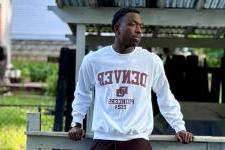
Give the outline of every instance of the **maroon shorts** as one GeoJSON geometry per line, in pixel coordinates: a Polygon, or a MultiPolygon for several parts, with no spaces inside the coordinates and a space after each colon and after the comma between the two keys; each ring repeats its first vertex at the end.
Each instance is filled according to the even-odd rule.
{"type": "Polygon", "coordinates": [[[141,138],[137,139],[135,139],[127,141],[122,141],[106,140],[102,140],[96,139],[94,140],[90,150],[152,150],[152,149],[151,145],[149,141],[141,138]]]}

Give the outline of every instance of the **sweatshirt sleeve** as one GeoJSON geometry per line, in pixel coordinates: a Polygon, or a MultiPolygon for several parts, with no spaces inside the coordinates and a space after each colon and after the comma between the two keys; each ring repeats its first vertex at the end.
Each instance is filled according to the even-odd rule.
{"type": "Polygon", "coordinates": [[[160,58],[157,57],[157,60],[155,65],[156,67],[155,74],[153,82],[153,91],[155,91],[157,96],[157,102],[161,113],[167,121],[176,132],[178,132],[182,130],[186,130],[185,126],[185,122],[183,120],[183,116],[181,112],[180,106],[178,102],[175,98],[173,94],[171,92],[168,81],[166,77],[164,69],[163,64],[160,58]]]}
{"type": "Polygon", "coordinates": [[[71,124],[72,128],[74,126],[76,122],[78,122],[82,124],[82,122],[86,114],[91,103],[92,94],[91,90],[92,86],[93,85],[91,80],[95,79],[91,77],[91,68],[90,64],[87,59],[87,56],[85,56],[82,63],[79,71],[78,80],[74,94],[74,99],[72,103],[72,115],[73,119],[71,124]]]}

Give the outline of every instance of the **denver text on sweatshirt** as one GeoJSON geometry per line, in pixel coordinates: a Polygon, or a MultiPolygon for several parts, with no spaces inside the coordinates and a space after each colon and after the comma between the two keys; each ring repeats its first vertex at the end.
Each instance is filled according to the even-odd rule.
{"type": "Polygon", "coordinates": [[[84,57],[80,70],[75,93],[75,98],[72,105],[73,109],[72,114],[73,118],[72,125],[76,122],[82,122],[86,114],[91,102],[91,94],[90,89],[94,87],[95,89],[95,97],[93,117],[92,128],[94,132],[94,139],[117,140],[123,141],[138,138],[148,139],[153,129],[153,114],[151,96],[151,90],[155,91],[157,95],[157,102],[162,114],[176,132],[180,131],[185,129],[182,113],[181,113],[179,104],[171,92],[165,75],[162,61],[157,55],[139,47],[136,47],[135,50],[127,54],[118,54],[111,46],[107,46],[95,52],[90,53],[84,57]]]}

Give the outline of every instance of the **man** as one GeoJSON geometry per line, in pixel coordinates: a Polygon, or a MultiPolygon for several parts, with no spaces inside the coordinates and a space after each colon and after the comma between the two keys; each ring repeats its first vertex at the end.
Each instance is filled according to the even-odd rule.
{"type": "Polygon", "coordinates": [[[151,150],[151,146],[148,140],[153,128],[153,115],[151,97],[151,88],[157,93],[157,101],[161,112],[166,119],[176,131],[175,137],[182,143],[189,143],[193,141],[193,135],[186,131],[182,115],[179,104],[171,92],[164,71],[162,62],[157,55],[139,47],[137,47],[141,39],[141,32],[143,25],[142,18],[137,10],[128,8],[123,8],[114,14],[112,22],[112,28],[115,33],[115,37],[114,44],[102,48],[95,52],[93,52],[84,57],[79,73],[79,77],[75,93],[75,99],[72,104],[73,110],[72,114],[73,118],[72,124],[72,128],[69,132],[69,137],[74,140],[79,140],[84,136],[84,132],[81,128],[83,120],[91,102],[91,98],[90,89],[95,87],[95,99],[93,116],[92,129],[94,132],[94,141],[91,149],[96,150],[151,150]]]}

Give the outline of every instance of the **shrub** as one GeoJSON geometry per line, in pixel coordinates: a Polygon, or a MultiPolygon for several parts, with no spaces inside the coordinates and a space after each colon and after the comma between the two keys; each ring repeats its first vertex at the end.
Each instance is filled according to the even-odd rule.
{"type": "Polygon", "coordinates": [[[42,63],[38,64],[36,64],[31,66],[30,69],[30,78],[32,82],[45,82],[47,79],[48,75],[52,74],[51,73],[51,69],[50,66],[42,63]]]}
{"type": "Polygon", "coordinates": [[[28,60],[22,59],[17,59],[13,60],[14,69],[18,69],[21,70],[22,74],[22,78],[25,78],[31,80],[33,82],[46,82],[47,78],[52,75],[55,70],[56,72],[58,68],[58,64],[50,63],[45,62],[41,61],[28,60]]]}
{"type": "Polygon", "coordinates": [[[47,79],[47,85],[45,90],[47,95],[51,96],[55,96],[57,92],[57,84],[58,76],[56,71],[55,71],[51,74],[53,75],[50,75],[47,79]]]}
{"type": "Polygon", "coordinates": [[[43,82],[47,83],[47,87],[46,87],[45,91],[47,95],[55,96],[56,94],[56,90],[58,75],[58,64],[56,63],[50,63],[46,62],[29,60],[21,59],[14,59],[13,62],[14,68],[17,69],[21,70],[22,77],[22,81],[31,80],[29,81],[36,82],[43,82]]]}

